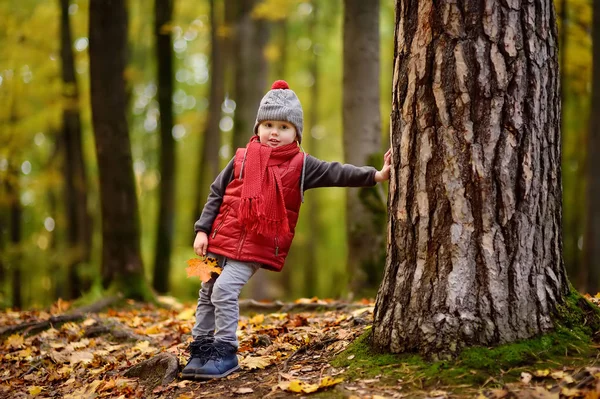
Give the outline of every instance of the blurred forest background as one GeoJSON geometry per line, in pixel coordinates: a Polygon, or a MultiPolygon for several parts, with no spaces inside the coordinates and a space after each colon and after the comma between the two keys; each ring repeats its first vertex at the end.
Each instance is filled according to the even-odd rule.
{"type": "MultiPolygon", "coordinates": [[[[285,79],[304,105],[304,150],[323,160],[381,165],[381,155],[388,146],[394,42],[394,2],[350,0],[161,0],[124,0],[127,15],[125,109],[139,211],[140,250],[145,278],[158,294],[170,294],[187,301],[196,299],[200,281],[186,278],[186,260],[192,258],[193,229],[215,174],[231,159],[235,147],[244,146],[251,134],[258,102],[275,79],[285,79]],[[362,145],[353,130],[353,115],[361,116],[361,109],[374,117],[368,121],[375,129],[376,143],[362,163],[354,150],[362,145]],[[348,73],[362,55],[378,73],[348,73]],[[360,4],[375,11],[375,18],[367,16],[360,4]],[[372,40],[369,52],[362,37],[372,40]]],[[[102,222],[97,154],[91,108],[90,0],[5,0],[0,5],[0,253],[0,307],[45,306],[59,298],[73,299],[109,280],[102,267],[102,222]]],[[[292,249],[282,273],[259,271],[242,295],[259,299],[289,299],[308,296],[343,297],[354,294],[374,297],[384,265],[384,254],[376,251],[385,239],[385,185],[369,190],[324,189],[307,191],[292,249]],[[376,234],[358,235],[353,221],[358,197],[376,234]],[[368,258],[354,262],[368,251],[368,258]]],[[[563,111],[563,219],[564,257],[570,280],[580,291],[597,292],[598,279],[586,262],[583,254],[586,213],[586,163],[592,84],[592,0],[556,0],[560,38],[563,111]]],[[[108,36],[102,46],[109,51],[112,43],[108,36]]]]}

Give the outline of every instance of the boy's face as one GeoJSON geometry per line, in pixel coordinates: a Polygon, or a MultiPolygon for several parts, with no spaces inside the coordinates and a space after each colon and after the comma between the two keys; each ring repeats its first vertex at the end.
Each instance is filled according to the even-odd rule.
{"type": "Polygon", "coordinates": [[[296,138],[296,129],[293,124],[286,121],[275,121],[267,120],[260,123],[258,129],[258,134],[261,144],[267,145],[273,147],[273,148],[289,144],[294,142],[296,138]]]}

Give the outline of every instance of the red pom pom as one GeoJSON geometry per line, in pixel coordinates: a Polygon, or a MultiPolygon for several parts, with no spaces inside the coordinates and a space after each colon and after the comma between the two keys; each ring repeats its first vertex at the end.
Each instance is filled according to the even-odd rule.
{"type": "Polygon", "coordinates": [[[289,89],[289,86],[287,82],[283,80],[278,80],[274,82],[271,88],[272,89],[289,89]]]}

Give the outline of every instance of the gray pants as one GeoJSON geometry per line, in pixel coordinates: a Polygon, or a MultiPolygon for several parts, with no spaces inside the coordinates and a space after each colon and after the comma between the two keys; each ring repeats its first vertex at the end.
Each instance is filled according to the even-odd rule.
{"type": "Polygon", "coordinates": [[[201,286],[196,313],[196,321],[192,331],[193,339],[214,334],[215,340],[228,343],[238,348],[238,342],[236,334],[239,317],[239,296],[243,287],[260,267],[260,263],[238,261],[222,256],[208,253],[208,256],[216,258],[220,267],[222,267],[222,272],[217,278],[213,278],[201,286]]]}

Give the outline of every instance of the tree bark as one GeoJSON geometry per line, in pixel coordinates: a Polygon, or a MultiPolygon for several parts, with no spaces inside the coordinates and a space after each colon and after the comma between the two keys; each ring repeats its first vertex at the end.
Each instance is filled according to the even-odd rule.
{"type": "Polygon", "coordinates": [[[584,244],[584,262],[588,275],[586,288],[588,293],[594,295],[599,292],[600,276],[600,212],[597,208],[600,201],[600,24],[600,4],[593,2],[593,12],[592,33],[593,53],[591,109],[587,148],[587,217],[584,244]]]}
{"type": "MultiPolygon", "coordinates": [[[[345,162],[360,165],[375,164],[375,159],[381,159],[381,128],[379,98],[379,1],[345,0],[344,14],[343,99],[343,121],[345,162]]],[[[347,271],[350,278],[350,291],[354,293],[366,288],[376,288],[380,278],[368,279],[373,275],[381,276],[385,253],[383,225],[378,225],[373,211],[360,198],[358,188],[349,188],[346,194],[346,223],[348,250],[347,271]]]]}
{"type": "Polygon", "coordinates": [[[209,106],[207,120],[203,136],[203,142],[200,149],[199,178],[196,190],[195,211],[194,218],[197,219],[200,215],[202,208],[208,197],[210,189],[210,185],[214,180],[220,171],[219,166],[219,151],[221,143],[221,134],[219,125],[221,117],[221,108],[224,100],[225,92],[224,82],[225,76],[224,69],[225,65],[224,61],[223,42],[219,37],[217,33],[221,26],[216,7],[216,0],[210,0],[210,13],[211,29],[210,33],[211,43],[211,77],[209,97],[209,106]]]}
{"type": "Polygon", "coordinates": [[[393,352],[416,351],[434,358],[451,356],[467,345],[494,345],[527,338],[551,330],[556,307],[570,290],[563,263],[561,233],[560,102],[556,20],[551,0],[515,1],[464,1],[459,3],[426,1],[396,0],[396,43],[393,81],[391,138],[393,157],[389,199],[388,252],[384,277],[377,297],[374,318],[373,341],[375,346],[393,352]]]}
{"type": "Polygon", "coordinates": [[[75,71],[69,15],[69,0],[60,0],[61,12],[61,57],[62,63],[63,101],[62,130],[64,157],[65,191],[67,218],[67,234],[69,253],[67,262],[69,289],[68,295],[71,299],[76,298],[84,291],[90,287],[91,283],[82,277],[80,268],[86,265],[90,259],[92,239],[91,218],[87,208],[87,194],[88,188],[83,150],[79,106],[79,94],[75,71]]]}
{"type": "Polygon", "coordinates": [[[233,150],[245,147],[252,135],[258,107],[267,85],[268,65],[263,54],[269,35],[268,22],[251,18],[251,12],[256,0],[240,0],[238,5],[239,9],[236,33],[237,37],[236,43],[237,47],[235,54],[237,59],[236,64],[235,92],[236,110],[234,116],[233,150]]]}
{"type": "Polygon", "coordinates": [[[171,21],[173,9],[173,0],[155,0],[155,16],[154,31],[156,39],[156,55],[158,71],[158,86],[157,90],[160,115],[160,173],[159,200],[154,263],[153,288],[160,293],[166,293],[169,289],[169,283],[170,263],[174,230],[175,208],[175,142],[172,134],[173,124],[173,109],[172,105],[173,85],[173,68],[171,31],[169,27],[171,21]]]}
{"type": "Polygon", "coordinates": [[[126,297],[135,298],[148,298],[148,287],[144,277],[143,263],[140,254],[140,235],[138,205],[135,188],[129,133],[126,117],[126,99],[124,75],[127,40],[127,18],[124,0],[91,0],[90,5],[89,38],[91,98],[92,116],[98,165],[102,224],[102,274],[104,286],[111,284],[118,290],[122,290],[126,297]]]}

